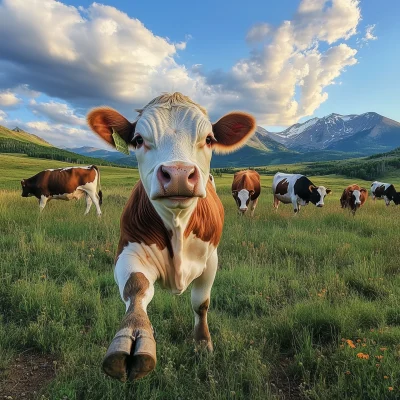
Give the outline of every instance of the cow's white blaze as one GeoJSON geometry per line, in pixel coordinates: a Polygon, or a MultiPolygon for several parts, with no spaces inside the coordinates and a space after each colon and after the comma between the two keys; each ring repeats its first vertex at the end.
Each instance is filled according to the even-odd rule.
{"type": "Polygon", "coordinates": [[[246,211],[247,209],[247,202],[250,196],[249,190],[243,189],[238,192],[238,199],[240,200],[240,204],[239,209],[242,211],[246,211]]]}
{"type": "Polygon", "coordinates": [[[317,190],[320,195],[320,199],[318,203],[316,203],[316,206],[323,206],[324,204],[324,199],[327,194],[326,188],[323,186],[319,186],[317,190]]]}
{"type": "Polygon", "coordinates": [[[355,204],[361,205],[361,200],[360,195],[361,197],[361,192],[359,190],[355,190],[353,191],[353,195],[355,198],[355,204]]]}

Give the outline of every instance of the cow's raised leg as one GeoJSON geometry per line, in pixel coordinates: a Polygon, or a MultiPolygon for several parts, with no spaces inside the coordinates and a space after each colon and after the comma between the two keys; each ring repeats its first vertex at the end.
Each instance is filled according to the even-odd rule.
{"type": "Polygon", "coordinates": [[[92,203],[93,203],[92,200],[88,194],[86,192],[86,209],[84,215],[87,215],[89,213],[92,203]]]}
{"type": "Polygon", "coordinates": [[[97,214],[100,217],[102,213],[100,207],[98,194],[94,191],[90,190],[87,190],[86,192],[90,197],[96,208],[97,214]]]}
{"type": "MultiPolygon", "coordinates": [[[[127,379],[134,380],[144,377],[154,369],[156,364],[156,343],[154,338],[152,326],[147,315],[147,307],[154,295],[154,282],[150,281],[143,272],[132,272],[124,285],[122,296],[126,304],[127,310],[119,330],[115,336],[109,348],[103,361],[103,370],[110,376],[123,381],[127,379]]],[[[121,282],[119,284],[121,290],[121,282]]]]}
{"type": "Polygon", "coordinates": [[[258,198],[252,201],[251,202],[250,206],[251,212],[251,216],[253,217],[254,215],[255,209],[257,205],[258,202],[258,198]]]}
{"type": "Polygon", "coordinates": [[[208,260],[207,263],[206,268],[201,276],[194,280],[191,292],[191,301],[195,319],[194,332],[194,337],[197,343],[205,346],[208,351],[213,351],[213,347],[207,321],[207,315],[210,303],[210,295],[212,286],[215,278],[218,261],[217,251],[215,250],[208,260]]]}
{"type": "Polygon", "coordinates": [[[39,208],[40,212],[42,212],[46,205],[49,199],[47,199],[49,198],[43,195],[41,195],[39,202],[39,208]]]}

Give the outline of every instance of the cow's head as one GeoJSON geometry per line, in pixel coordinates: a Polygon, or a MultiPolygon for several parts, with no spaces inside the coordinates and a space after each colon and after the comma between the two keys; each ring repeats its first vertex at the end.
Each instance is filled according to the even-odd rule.
{"type": "Polygon", "coordinates": [[[238,190],[234,190],[233,189],[232,194],[237,204],[239,211],[243,214],[247,211],[249,202],[250,202],[252,194],[253,196],[255,192],[254,190],[249,190],[243,189],[239,191],[238,190]]]}
{"type": "Polygon", "coordinates": [[[29,197],[31,195],[30,190],[29,184],[26,179],[22,179],[21,182],[22,192],[21,196],[24,197],[29,197]]]}
{"type": "Polygon", "coordinates": [[[315,205],[318,207],[323,207],[324,205],[324,200],[325,196],[331,193],[331,190],[323,186],[319,186],[317,187],[313,185],[310,185],[309,188],[310,193],[311,193],[310,197],[310,201],[315,205]]]}
{"type": "Polygon", "coordinates": [[[115,147],[114,140],[112,134],[114,128],[127,144],[133,148],[137,159],[140,176],[147,194],[151,201],[162,205],[170,209],[183,209],[189,207],[197,198],[206,196],[206,186],[209,179],[210,165],[212,152],[225,153],[231,152],[241,147],[254,132],[256,127],[255,119],[251,115],[240,112],[233,112],[224,116],[215,123],[211,123],[204,109],[187,97],[179,93],[160,95],[139,111],[139,118],[133,124],[116,111],[107,107],[94,108],[88,115],[88,123],[92,130],[107,142],[115,147]]]}

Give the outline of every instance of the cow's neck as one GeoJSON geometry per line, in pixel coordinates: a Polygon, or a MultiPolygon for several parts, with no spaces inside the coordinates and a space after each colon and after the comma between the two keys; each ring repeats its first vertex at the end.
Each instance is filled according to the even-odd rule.
{"type": "Polygon", "coordinates": [[[156,211],[162,220],[167,229],[172,233],[170,240],[173,251],[173,257],[171,261],[174,271],[174,279],[176,288],[180,291],[187,287],[186,279],[187,279],[184,266],[187,263],[188,253],[190,242],[193,238],[192,236],[188,237],[184,234],[192,215],[197,206],[198,199],[195,199],[193,203],[188,208],[182,209],[169,209],[162,205],[155,202],[153,204],[156,211]]]}

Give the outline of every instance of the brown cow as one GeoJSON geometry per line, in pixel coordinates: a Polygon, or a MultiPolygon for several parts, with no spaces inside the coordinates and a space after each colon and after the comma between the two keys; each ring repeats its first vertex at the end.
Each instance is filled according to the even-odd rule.
{"type": "Polygon", "coordinates": [[[248,209],[250,202],[251,216],[253,216],[256,208],[261,189],[260,180],[260,176],[256,171],[252,170],[243,170],[245,171],[240,171],[234,174],[234,177],[232,185],[232,194],[237,204],[239,212],[243,215],[248,209]]]}
{"type": "Polygon", "coordinates": [[[356,184],[351,184],[344,190],[340,200],[341,206],[343,208],[349,208],[353,215],[354,216],[358,208],[360,208],[366,201],[368,197],[368,193],[366,189],[361,187],[356,184]]]}
{"type": "Polygon", "coordinates": [[[192,282],[191,302],[195,320],[194,337],[197,342],[202,343],[211,351],[212,343],[207,322],[207,314],[210,302],[210,294],[218,264],[217,247],[222,233],[224,210],[210,179],[210,163],[213,150],[223,153],[231,152],[242,146],[255,131],[256,123],[252,115],[236,112],[227,114],[214,124],[210,122],[206,110],[181,93],[160,95],[139,111],[139,118],[133,124],[116,111],[105,107],[92,110],[88,116],[88,124],[99,136],[115,147],[115,131],[129,145],[133,146],[137,160],[141,179],[135,186],[121,217],[120,236],[114,273],[122,298],[126,305],[126,315],[104,358],[103,369],[109,375],[120,380],[141,378],[153,370],[156,364],[156,345],[151,324],[147,312],[147,307],[154,295],[154,283],[158,280],[174,294],[182,294],[192,282]]]}
{"type": "Polygon", "coordinates": [[[39,203],[40,211],[42,211],[48,202],[53,199],[68,200],[79,199],[84,196],[86,197],[86,208],[85,215],[89,213],[92,203],[94,203],[99,217],[101,214],[102,195],[101,188],[97,194],[97,187],[100,186],[100,173],[98,167],[92,165],[85,167],[68,167],[56,169],[50,169],[42,171],[30,178],[21,180],[22,192],[22,197],[27,197],[34,196],[39,199],[39,203]]]}

